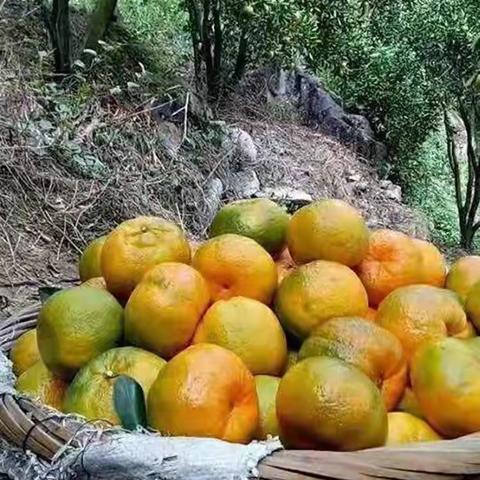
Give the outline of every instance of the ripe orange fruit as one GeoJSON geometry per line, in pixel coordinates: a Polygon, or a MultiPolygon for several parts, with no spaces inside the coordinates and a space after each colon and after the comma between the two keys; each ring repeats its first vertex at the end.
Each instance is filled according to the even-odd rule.
{"type": "Polygon", "coordinates": [[[398,405],[397,410],[408,413],[420,419],[424,419],[424,416],[421,410],[420,406],[413,390],[409,387],[407,387],[404,392],[404,394],[400,401],[398,405]]]}
{"type": "Polygon", "coordinates": [[[476,282],[470,290],[466,298],[465,305],[465,309],[467,314],[469,318],[476,328],[480,330],[480,282],[476,282]]]}
{"type": "Polygon", "coordinates": [[[68,380],[72,378],[80,368],[104,351],[117,346],[121,342],[123,331],[123,312],[122,308],[115,298],[108,292],[97,288],[85,286],[79,286],[58,292],[48,298],[43,305],[39,315],[37,327],[37,341],[42,360],[49,369],[57,376],[68,380]]]}
{"type": "Polygon", "coordinates": [[[81,255],[79,262],[79,272],[80,280],[84,282],[94,277],[99,277],[102,275],[101,270],[101,258],[103,246],[107,237],[106,235],[98,238],[89,243],[81,255]]]}
{"type": "Polygon", "coordinates": [[[267,440],[269,436],[275,437],[280,435],[276,411],[276,397],[281,378],[265,375],[259,375],[255,377],[256,390],[259,406],[259,419],[255,435],[255,439],[260,440],[267,440]]]}
{"type": "Polygon", "coordinates": [[[418,283],[430,285],[442,288],[445,286],[447,271],[447,265],[444,257],[436,246],[429,242],[417,239],[412,239],[415,245],[420,252],[421,258],[421,263],[420,278],[418,283]]]}
{"type": "Polygon", "coordinates": [[[266,198],[257,198],[234,201],[225,206],[217,213],[212,222],[209,233],[210,237],[214,237],[225,234],[236,234],[251,238],[257,242],[274,257],[282,251],[286,243],[286,233],[289,220],[289,216],[287,212],[276,203],[266,198]]]}
{"type": "Polygon", "coordinates": [[[372,232],[367,256],[359,265],[356,270],[367,291],[370,305],[376,307],[391,292],[400,287],[412,284],[419,283],[421,271],[421,254],[412,239],[402,233],[386,229],[372,232]]]}
{"type": "Polygon", "coordinates": [[[159,372],[166,364],[165,360],[150,352],[134,347],[119,347],[107,351],[92,360],[78,372],[67,391],[64,402],[64,412],[79,414],[90,420],[105,420],[114,425],[121,425],[120,420],[114,406],[114,385],[119,375],[126,375],[134,379],[142,388],[146,398],[151,386],[157,377],[159,372]]]}
{"type": "Polygon", "coordinates": [[[239,356],[254,375],[280,375],[284,370],[287,360],[287,345],[286,338],[279,321],[271,309],[259,301],[243,297],[236,297],[226,300],[221,300],[213,304],[207,311],[199,324],[192,343],[210,343],[218,345],[231,351],[239,356]]]}
{"type": "Polygon", "coordinates": [[[359,368],[371,379],[380,390],[387,410],[391,410],[396,406],[404,391],[407,379],[407,366],[402,346],[397,338],[392,334],[374,323],[363,318],[349,317],[331,319],[315,328],[310,335],[304,342],[299,353],[299,360],[314,356],[327,356],[343,360],[359,368]]]}
{"type": "Polygon", "coordinates": [[[388,415],[388,433],[385,445],[391,447],[407,444],[422,442],[438,441],[442,439],[430,426],[427,422],[408,413],[402,412],[390,412],[388,415]]]}
{"type": "Polygon", "coordinates": [[[281,380],[276,400],[277,404],[277,416],[281,431],[281,439],[285,446],[290,448],[311,449],[355,450],[383,445],[387,431],[387,414],[379,391],[367,376],[354,366],[334,358],[316,356],[301,361],[289,370],[281,380]]]}
{"type": "Polygon", "coordinates": [[[117,226],[107,237],[102,252],[101,264],[102,274],[107,284],[108,290],[120,299],[126,301],[135,287],[139,283],[146,272],[155,265],[165,262],[171,262],[190,263],[190,249],[187,239],[179,227],[173,223],[161,218],[141,216],[124,222],[117,226]]]}
{"type": "Polygon", "coordinates": [[[452,338],[447,338],[438,342],[426,345],[417,352],[411,364],[411,380],[414,393],[426,418],[433,428],[446,437],[452,438],[480,431],[480,377],[478,373],[480,369],[480,350],[470,344],[477,339],[469,340],[460,340],[452,338]]]}
{"type": "Polygon", "coordinates": [[[364,318],[371,321],[376,322],[377,310],[370,307],[369,307],[366,313],[363,317],[364,318]]]}
{"type": "Polygon", "coordinates": [[[369,230],[359,211],[341,200],[328,199],[314,202],[298,210],[292,217],[288,227],[287,239],[289,250],[295,262],[301,264],[316,260],[326,260],[340,263],[352,267],[358,265],[363,259],[367,253],[369,240],[369,230]]]}
{"type": "Polygon", "coordinates": [[[296,268],[296,265],[289,253],[288,248],[285,248],[276,261],[277,270],[278,278],[279,285],[283,279],[296,268]]]}
{"type": "Polygon", "coordinates": [[[172,359],[160,372],[149,392],[147,411],[149,425],[166,435],[179,436],[210,437],[236,443],[248,443],[253,437],[258,421],[258,404],[254,379],[252,375],[238,356],[222,347],[210,344],[198,344],[188,348],[172,359]]]}
{"type": "Polygon", "coordinates": [[[40,360],[40,355],[37,343],[37,332],[35,328],[22,334],[15,342],[10,352],[10,359],[13,365],[13,371],[17,377],[20,375],[40,360]]]}
{"type": "Polygon", "coordinates": [[[453,336],[462,332],[467,326],[466,315],[458,301],[447,291],[439,288],[426,285],[413,285],[400,288],[391,293],[379,306],[376,323],[388,330],[398,337],[403,346],[407,359],[411,358],[414,353],[422,344],[434,342],[448,336],[453,336]]]}
{"type": "Polygon", "coordinates": [[[447,288],[457,293],[462,301],[465,301],[470,290],[474,284],[480,281],[480,256],[465,256],[456,261],[452,266],[447,276],[446,285],[447,288]]]}
{"type": "Polygon", "coordinates": [[[63,380],[54,376],[41,360],[40,360],[20,375],[17,380],[15,387],[20,393],[26,394],[38,399],[42,403],[58,410],[62,410],[63,401],[68,384],[63,380]]]}
{"type": "Polygon", "coordinates": [[[102,277],[92,277],[80,285],[93,287],[105,290],[107,290],[107,286],[104,278],[102,277]]]}
{"type": "Polygon", "coordinates": [[[367,312],[368,306],[367,294],[359,279],[351,269],[338,263],[323,261],[315,261],[300,267],[295,270],[283,280],[278,289],[275,301],[275,310],[284,327],[299,338],[306,338],[316,326],[333,317],[346,316],[362,316],[367,312]]]}
{"type": "Polygon", "coordinates": [[[192,263],[193,267],[199,271],[208,282],[213,301],[231,298],[237,296],[242,296],[255,299],[266,304],[270,303],[277,284],[277,273],[275,264],[271,256],[256,242],[249,238],[233,234],[226,234],[212,238],[201,245],[195,254],[192,263]]]}
{"type": "Polygon", "coordinates": [[[125,309],[125,338],[131,344],[151,351],[167,359],[172,357],[190,344],[198,324],[209,304],[210,298],[207,284],[200,274],[190,266],[180,263],[167,262],[158,265],[147,272],[130,297],[125,309]]]}

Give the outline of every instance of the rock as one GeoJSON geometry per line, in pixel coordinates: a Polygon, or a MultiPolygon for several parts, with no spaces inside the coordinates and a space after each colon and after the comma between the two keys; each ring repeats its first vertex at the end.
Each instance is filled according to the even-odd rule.
{"type": "Polygon", "coordinates": [[[303,206],[308,204],[314,200],[311,195],[304,191],[285,186],[280,186],[273,188],[266,188],[256,194],[257,197],[264,197],[269,198],[281,204],[285,205],[290,212],[294,212],[303,206]]]}
{"type": "Polygon", "coordinates": [[[240,171],[245,166],[251,166],[255,164],[257,159],[257,149],[251,136],[245,131],[239,128],[231,128],[223,142],[223,147],[227,152],[231,154],[233,160],[237,162],[240,171]]]}
{"type": "Polygon", "coordinates": [[[260,189],[260,183],[255,171],[251,170],[244,170],[232,174],[229,180],[229,188],[236,197],[241,198],[250,198],[256,194],[260,189]]]}
{"type": "Polygon", "coordinates": [[[318,79],[301,71],[297,71],[285,73],[285,71],[275,72],[267,68],[264,72],[265,82],[267,86],[267,96],[284,100],[296,105],[298,109],[302,112],[306,122],[310,127],[321,131],[327,135],[337,139],[354,150],[360,155],[377,163],[383,161],[387,155],[386,147],[375,139],[374,133],[368,120],[364,116],[356,114],[350,114],[345,111],[340,98],[327,90],[318,79]]]}
{"type": "Polygon", "coordinates": [[[164,121],[159,124],[157,130],[161,139],[163,145],[167,151],[169,153],[173,155],[177,153],[180,148],[182,144],[183,138],[183,134],[182,130],[178,126],[173,123],[164,121]]]}
{"type": "Polygon", "coordinates": [[[215,177],[208,181],[205,191],[205,196],[208,213],[209,222],[214,216],[219,208],[221,203],[221,199],[224,191],[224,187],[222,181],[215,177]]]}

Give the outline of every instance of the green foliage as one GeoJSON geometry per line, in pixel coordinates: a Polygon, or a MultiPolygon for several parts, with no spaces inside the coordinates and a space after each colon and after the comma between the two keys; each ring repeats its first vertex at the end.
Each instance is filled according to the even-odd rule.
{"type": "Polygon", "coordinates": [[[448,171],[445,147],[434,132],[439,126],[444,105],[454,105],[476,66],[471,45],[480,32],[480,3],[476,0],[411,0],[400,2],[393,0],[342,0],[338,1],[322,0],[324,14],[319,19],[322,25],[316,60],[312,65],[327,82],[329,86],[346,100],[347,105],[354,106],[368,115],[376,129],[389,146],[390,164],[384,166],[384,173],[388,173],[401,183],[409,200],[428,214],[435,225],[435,235],[448,244],[457,240],[457,221],[454,215],[455,201],[452,176],[448,171]]]}
{"type": "Polygon", "coordinates": [[[416,156],[411,158],[405,171],[406,175],[405,181],[407,186],[408,195],[411,205],[421,211],[431,222],[430,228],[433,240],[441,245],[452,247],[459,244],[458,212],[454,201],[455,195],[451,172],[446,161],[446,141],[444,129],[431,131],[424,143],[420,148],[416,156]]]}

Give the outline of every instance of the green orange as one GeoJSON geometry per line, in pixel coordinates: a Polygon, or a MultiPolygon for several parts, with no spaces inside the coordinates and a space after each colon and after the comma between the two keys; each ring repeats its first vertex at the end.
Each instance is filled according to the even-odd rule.
{"type": "Polygon", "coordinates": [[[67,391],[64,402],[64,412],[69,413],[77,413],[90,420],[105,420],[117,426],[121,423],[114,406],[114,385],[119,375],[126,375],[132,378],[140,384],[146,398],[152,385],[161,369],[166,365],[166,361],[152,353],[135,347],[119,347],[107,351],[92,360],[78,372],[67,391]]]}
{"type": "Polygon", "coordinates": [[[56,292],[43,305],[38,318],[37,333],[38,346],[43,362],[54,374],[62,378],[71,379],[81,367],[103,352],[119,345],[123,335],[123,310],[119,303],[109,292],[94,287],[84,286],[80,286],[56,292]]]}
{"type": "Polygon", "coordinates": [[[389,447],[393,447],[413,443],[437,441],[443,439],[436,433],[427,422],[408,413],[402,412],[390,412],[388,415],[388,433],[385,445],[389,447]]]}
{"type": "Polygon", "coordinates": [[[211,237],[229,233],[236,234],[251,238],[256,241],[272,255],[276,257],[283,249],[286,242],[286,233],[289,220],[289,216],[287,212],[276,203],[266,198],[259,198],[255,199],[250,199],[234,201],[225,206],[217,213],[212,222],[209,233],[211,237]]]}
{"type": "Polygon", "coordinates": [[[465,301],[471,288],[478,282],[480,281],[480,256],[466,256],[457,260],[451,267],[447,276],[446,283],[447,288],[457,293],[462,301],[465,301]]]}

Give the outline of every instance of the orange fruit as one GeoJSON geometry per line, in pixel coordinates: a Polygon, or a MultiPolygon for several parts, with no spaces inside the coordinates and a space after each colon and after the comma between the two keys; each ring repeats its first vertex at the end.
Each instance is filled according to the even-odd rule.
{"type": "Polygon", "coordinates": [[[452,438],[480,431],[480,377],[478,373],[480,369],[480,349],[471,345],[472,340],[462,340],[451,338],[447,338],[438,342],[426,345],[417,352],[411,364],[411,381],[414,393],[426,418],[432,427],[445,437],[452,438]]]}
{"type": "Polygon", "coordinates": [[[86,286],[79,286],[58,292],[49,297],[43,305],[39,315],[37,327],[37,341],[42,360],[49,369],[57,376],[68,380],[72,378],[81,367],[103,352],[119,345],[123,334],[123,312],[122,308],[115,298],[108,292],[97,288],[86,286]]]}
{"type": "Polygon", "coordinates": [[[276,412],[276,397],[281,378],[265,375],[259,375],[255,377],[256,390],[259,406],[259,419],[255,435],[255,439],[260,440],[267,440],[269,436],[276,437],[280,434],[276,412]]]}
{"type": "Polygon", "coordinates": [[[275,300],[275,310],[284,327],[299,338],[306,338],[316,326],[333,317],[346,316],[362,316],[367,312],[368,306],[367,294],[357,275],[347,267],[338,263],[323,261],[315,261],[298,268],[285,278],[279,286],[275,300]]]}
{"type": "Polygon", "coordinates": [[[124,222],[117,226],[107,237],[102,252],[101,265],[102,275],[105,279],[109,291],[122,300],[126,301],[145,273],[155,265],[165,262],[171,262],[190,263],[191,256],[188,241],[179,227],[173,223],[158,217],[141,216],[124,222]]]}
{"type": "Polygon", "coordinates": [[[234,297],[227,300],[221,300],[215,303],[208,309],[200,323],[194,336],[193,343],[208,343],[215,344],[232,351],[239,356],[254,375],[280,375],[284,370],[287,360],[287,345],[286,338],[279,321],[271,309],[259,301],[243,297],[234,297]]]}
{"type": "Polygon", "coordinates": [[[424,419],[424,416],[421,410],[420,406],[413,390],[409,386],[405,390],[403,395],[397,407],[398,411],[409,413],[420,419],[424,419]]]}
{"type": "Polygon", "coordinates": [[[385,443],[386,446],[391,447],[414,443],[423,442],[437,441],[442,439],[430,426],[427,422],[408,413],[402,412],[390,412],[388,415],[388,430],[387,439],[385,443]]]}
{"type": "Polygon", "coordinates": [[[315,260],[326,260],[340,263],[352,267],[358,265],[363,259],[367,253],[369,240],[369,230],[360,212],[341,200],[328,199],[314,202],[298,210],[292,217],[288,226],[287,239],[289,251],[296,263],[303,264],[315,260]]]}
{"type": "Polygon", "coordinates": [[[375,383],[380,390],[387,410],[391,410],[396,406],[404,391],[407,379],[407,366],[402,347],[398,339],[392,334],[374,323],[363,318],[349,317],[331,319],[315,328],[310,335],[304,342],[299,353],[299,360],[314,356],[327,356],[343,360],[359,368],[375,383]]]}
{"type": "Polygon", "coordinates": [[[283,279],[296,268],[296,264],[291,257],[289,252],[287,248],[285,248],[276,261],[277,270],[278,278],[279,285],[283,279]]]}
{"type": "Polygon", "coordinates": [[[215,216],[210,227],[209,236],[214,237],[225,234],[236,234],[251,238],[257,242],[268,252],[273,256],[278,255],[283,249],[286,243],[286,233],[289,220],[289,216],[287,212],[276,203],[266,198],[257,198],[234,201],[223,207],[215,216]]]}
{"type": "Polygon", "coordinates": [[[20,375],[17,380],[15,387],[18,392],[37,398],[42,403],[58,410],[62,410],[63,401],[68,384],[63,380],[54,376],[41,360],[40,360],[20,375]]]}
{"type": "Polygon", "coordinates": [[[465,256],[456,261],[451,267],[446,280],[446,287],[451,290],[457,293],[462,301],[465,301],[470,290],[474,284],[480,281],[480,256],[465,256]]]}
{"type": "Polygon", "coordinates": [[[371,321],[376,322],[377,310],[370,307],[369,307],[366,313],[363,317],[364,318],[371,321]]]}
{"type": "Polygon", "coordinates": [[[452,335],[456,338],[463,339],[468,339],[473,338],[477,336],[477,332],[475,328],[471,322],[467,320],[467,324],[464,330],[456,335],[452,335]]]}
{"type": "Polygon", "coordinates": [[[107,290],[107,288],[105,280],[103,277],[92,277],[80,285],[93,287],[105,290],[107,290]]]}
{"type": "Polygon", "coordinates": [[[447,291],[439,288],[426,285],[413,285],[400,288],[391,293],[379,306],[376,323],[391,332],[398,337],[403,346],[407,359],[411,358],[414,353],[422,344],[434,342],[448,336],[453,336],[462,332],[467,326],[466,315],[458,301],[447,291]]]}
{"type": "Polygon", "coordinates": [[[10,359],[13,365],[13,371],[17,377],[20,375],[40,360],[40,355],[37,343],[37,332],[35,328],[22,334],[14,343],[10,352],[10,359]]]}
{"type": "Polygon", "coordinates": [[[149,350],[167,359],[172,357],[190,344],[198,324],[209,304],[210,298],[207,284],[200,274],[190,266],[180,263],[167,262],[158,265],[147,272],[130,297],[125,309],[125,338],[129,344],[149,350]]]}
{"type": "Polygon", "coordinates": [[[102,276],[101,269],[101,258],[103,246],[107,237],[106,235],[98,238],[89,243],[81,255],[79,262],[79,272],[80,280],[84,282],[94,277],[98,277],[102,276]]]}
{"type": "Polygon", "coordinates": [[[471,321],[476,328],[480,330],[480,282],[476,282],[470,290],[466,298],[465,305],[465,309],[468,316],[471,321]]]}
{"type": "Polygon", "coordinates": [[[277,284],[277,273],[275,264],[268,252],[252,239],[233,234],[226,234],[212,238],[199,247],[193,258],[192,266],[198,270],[208,282],[213,301],[241,296],[255,299],[266,304],[270,303],[277,284]]]}
{"type": "Polygon", "coordinates": [[[367,376],[354,366],[335,358],[316,356],[301,361],[289,370],[281,380],[277,395],[277,416],[280,427],[282,443],[288,448],[311,449],[356,450],[383,445],[387,431],[387,414],[379,391],[367,376]]]}
{"type": "Polygon", "coordinates": [[[412,239],[403,233],[385,229],[372,232],[369,246],[368,253],[356,270],[367,291],[371,307],[377,306],[391,292],[400,287],[412,284],[419,283],[422,265],[421,254],[412,239]]]}
{"type": "Polygon", "coordinates": [[[149,425],[165,435],[178,436],[211,437],[235,443],[247,443],[252,440],[258,421],[258,403],[254,378],[241,359],[232,352],[216,345],[208,344],[198,344],[188,348],[172,359],[160,372],[149,392],[147,411],[149,425]]]}
{"type": "Polygon", "coordinates": [[[126,375],[134,379],[142,388],[146,399],[151,386],[156,379],[161,369],[166,365],[166,361],[154,354],[138,348],[126,346],[108,350],[92,360],[79,371],[68,388],[64,401],[64,413],[75,413],[81,415],[89,420],[105,420],[114,425],[121,425],[120,420],[114,406],[114,385],[119,375],[126,375]]]}
{"type": "Polygon", "coordinates": [[[285,373],[298,362],[299,352],[294,350],[289,350],[288,352],[287,363],[285,367],[284,373],[285,373]]]}
{"type": "Polygon", "coordinates": [[[447,271],[447,265],[444,257],[437,247],[431,243],[420,239],[411,239],[419,251],[421,256],[421,261],[420,278],[418,283],[430,285],[442,288],[445,286],[447,271]]]}

